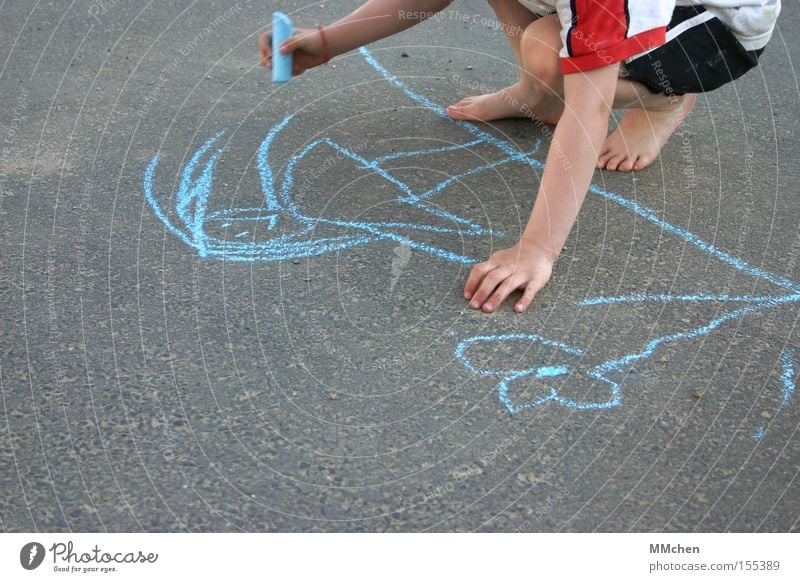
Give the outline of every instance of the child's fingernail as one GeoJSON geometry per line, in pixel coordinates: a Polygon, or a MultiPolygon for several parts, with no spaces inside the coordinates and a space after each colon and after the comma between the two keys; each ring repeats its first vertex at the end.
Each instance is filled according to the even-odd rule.
{"type": "Polygon", "coordinates": [[[465,292],[464,295],[465,299],[470,300],[472,296],[472,294],[468,292],[465,292]]]}
{"type": "Polygon", "coordinates": [[[474,308],[478,308],[480,306],[478,301],[473,301],[470,303],[470,307],[474,308]]]}
{"type": "Polygon", "coordinates": [[[490,311],[493,309],[493,305],[490,303],[485,303],[484,306],[484,310],[486,311],[490,311]]]}
{"type": "Polygon", "coordinates": [[[521,304],[517,304],[516,307],[516,311],[518,312],[522,312],[523,310],[523,305],[521,304]]]}

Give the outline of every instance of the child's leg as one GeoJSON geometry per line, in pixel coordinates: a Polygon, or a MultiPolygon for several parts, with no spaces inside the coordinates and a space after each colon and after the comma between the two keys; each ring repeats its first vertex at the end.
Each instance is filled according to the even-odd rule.
{"type": "Polygon", "coordinates": [[[651,93],[645,86],[638,82],[619,79],[613,107],[628,109],[619,125],[605,141],[601,149],[597,164],[598,168],[623,171],[640,170],[651,164],[657,157],[661,149],[692,109],[696,101],[696,95],[688,94],[680,96],[651,93]]]}
{"type": "Polygon", "coordinates": [[[539,18],[538,16],[526,8],[517,0],[488,0],[488,2],[493,9],[498,20],[502,25],[510,44],[515,57],[518,64],[522,62],[521,58],[520,47],[522,35],[529,25],[539,18]]]}
{"type": "MultiPolygon", "coordinates": [[[[560,25],[556,15],[538,18],[528,24],[523,35],[509,38],[521,69],[521,78],[516,84],[495,93],[468,98],[447,109],[449,114],[453,118],[486,121],[514,117],[530,117],[532,113],[546,123],[557,123],[563,109],[563,77],[560,71],[559,53],[561,46],[560,25]]],[[[629,109],[619,126],[605,142],[599,154],[598,167],[613,170],[629,171],[642,169],[654,161],[663,146],[691,109],[696,99],[694,95],[677,96],[652,93],[640,83],[620,78],[613,107],[629,109]]],[[[498,18],[507,25],[506,31],[514,31],[526,17],[501,0],[495,0],[494,4],[498,18]]],[[[524,12],[535,18],[533,14],[523,8],[524,12]]],[[[516,0],[513,5],[522,7],[516,0]]]]}
{"type": "Polygon", "coordinates": [[[494,93],[467,98],[448,108],[448,113],[452,118],[485,121],[514,117],[529,117],[534,116],[547,123],[556,123],[563,109],[563,86],[558,55],[561,45],[559,21],[555,15],[538,17],[515,0],[490,0],[498,18],[503,24],[520,68],[520,80],[512,86],[494,93]]]}
{"type": "MultiPolygon", "coordinates": [[[[629,110],[615,131],[605,141],[598,160],[598,167],[624,171],[641,169],[656,159],[660,149],[694,105],[697,93],[712,91],[739,77],[757,65],[762,48],[755,50],[745,49],[728,26],[701,5],[676,6],[667,30],[667,42],[644,55],[635,58],[626,64],[625,78],[629,81],[620,81],[618,95],[630,99],[629,110]]],[[[770,14],[765,10],[762,17],[769,18],[770,14]]]]}

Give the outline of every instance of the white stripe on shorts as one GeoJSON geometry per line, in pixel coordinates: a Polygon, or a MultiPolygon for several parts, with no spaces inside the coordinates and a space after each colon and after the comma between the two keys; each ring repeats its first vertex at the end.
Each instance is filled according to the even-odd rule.
{"type": "MultiPolygon", "coordinates": [[[[673,40],[681,34],[689,29],[704,23],[716,17],[714,14],[707,10],[699,14],[680,23],[666,32],[666,40],[665,44],[673,40]]],[[[635,55],[625,60],[626,63],[641,57],[660,47],[654,47],[654,48],[635,55]]]]}

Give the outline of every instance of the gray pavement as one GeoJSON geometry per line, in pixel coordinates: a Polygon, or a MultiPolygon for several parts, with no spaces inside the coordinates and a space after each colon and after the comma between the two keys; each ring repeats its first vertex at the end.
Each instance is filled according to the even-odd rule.
{"type": "MultiPolygon", "coordinates": [[[[800,11],[789,1],[760,67],[735,83],[704,97],[655,165],[635,176],[600,172],[552,281],[524,316],[505,305],[492,316],[468,310],[461,293],[470,264],[515,241],[533,202],[551,130],[520,119],[471,129],[440,118],[434,106],[514,82],[512,55],[485,2],[457,1],[443,17],[370,47],[374,64],[357,52],[278,87],[256,65],[255,35],[269,24],[272,6],[263,2],[16,2],[0,4],[0,299],[0,529],[12,531],[793,531],[800,529],[800,396],[793,394],[793,369],[800,364],[797,299],[800,286],[798,200],[797,38],[800,11]],[[225,129],[186,179],[184,169],[205,141],[225,129]],[[411,156],[399,153],[471,143],[468,148],[411,156]],[[265,167],[272,171],[274,209],[266,209],[265,167]],[[276,131],[266,164],[258,150],[271,130],[276,131]],[[407,197],[433,189],[455,175],[423,201],[407,197]],[[506,147],[531,156],[508,161],[506,147]],[[153,202],[145,196],[150,166],[153,202]]],[[[329,22],[359,3],[352,0],[305,6],[293,0],[279,3],[301,25],[329,22]]]]}

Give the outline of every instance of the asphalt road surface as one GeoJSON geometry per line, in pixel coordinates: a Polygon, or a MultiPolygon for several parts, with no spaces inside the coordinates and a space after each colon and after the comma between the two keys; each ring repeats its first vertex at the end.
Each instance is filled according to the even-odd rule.
{"type": "MultiPolygon", "coordinates": [[[[793,531],[800,529],[800,395],[794,394],[794,371],[800,364],[797,301],[800,293],[797,105],[800,9],[788,1],[760,67],[733,84],[699,98],[697,107],[654,165],[635,175],[599,172],[552,280],[524,315],[507,304],[491,316],[468,309],[461,292],[471,264],[516,241],[532,205],[553,128],[522,119],[473,126],[444,119],[440,106],[515,82],[513,57],[485,2],[457,1],[440,17],[278,86],[257,65],[256,35],[269,27],[273,5],[260,1],[86,1],[47,3],[15,1],[0,4],[0,393],[0,529],[8,531],[793,531]]],[[[291,0],[279,3],[299,26],[330,22],[358,4],[352,0],[309,5],[291,0]]]]}

